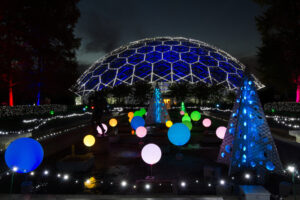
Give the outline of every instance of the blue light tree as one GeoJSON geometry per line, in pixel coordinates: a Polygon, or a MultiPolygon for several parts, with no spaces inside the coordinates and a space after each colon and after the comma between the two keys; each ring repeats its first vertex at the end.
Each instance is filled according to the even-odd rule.
{"type": "Polygon", "coordinates": [[[154,93],[147,111],[146,122],[146,124],[159,124],[164,123],[169,120],[170,120],[170,117],[166,108],[166,105],[165,105],[161,96],[161,92],[159,88],[159,87],[156,86],[154,90],[154,93]]]}
{"type": "Polygon", "coordinates": [[[255,85],[252,79],[245,77],[243,80],[242,85],[239,89],[237,96],[227,128],[224,140],[221,145],[218,158],[218,162],[229,165],[229,175],[242,172],[246,170],[250,170],[262,175],[268,172],[275,172],[279,173],[282,172],[282,165],[268,125],[258,96],[256,90],[255,85]]]}

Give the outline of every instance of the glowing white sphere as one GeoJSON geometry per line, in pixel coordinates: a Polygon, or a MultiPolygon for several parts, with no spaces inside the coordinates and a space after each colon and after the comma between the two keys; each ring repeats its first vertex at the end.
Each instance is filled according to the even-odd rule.
{"type": "Polygon", "coordinates": [[[221,126],[216,129],[216,134],[218,138],[223,139],[224,139],[226,131],[227,128],[223,126],[221,126]]]}
{"type": "Polygon", "coordinates": [[[147,129],[143,126],[141,126],[137,128],[136,131],[136,135],[140,138],[142,138],[146,136],[147,134],[147,129]]]}
{"type": "Polygon", "coordinates": [[[211,120],[207,118],[205,118],[202,122],[203,126],[206,127],[210,127],[211,125],[211,120]]]}
{"type": "Polygon", "coordinates": [[[97,125],[97,130],[98,134],[100,134],[101,135],[107,132],[108,128],[103,122],[102,125],[102,126],[104,130],[104,133],[103,133],[102,129],[98,126],[97,125]]]}
{"type": "Polygon", "coordinates": [[[145,145],[142,150],[141,155],[141,156],[144,162],[150,165],[156,164],[161,159],[162,153],[160,147],[155,144],[152,143],[145,145]]]}

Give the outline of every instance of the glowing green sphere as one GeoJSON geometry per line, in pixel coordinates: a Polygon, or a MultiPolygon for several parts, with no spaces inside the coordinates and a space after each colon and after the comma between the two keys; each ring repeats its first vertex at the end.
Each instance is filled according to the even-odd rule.
{"type": "Polygon", "coordinates": [[[194,121],[199,121],[201,119],[201,115],[200,112],[196,111],[193,111],[191,114],[191,119],[194,121]]]}
{"type": "Polygon", "coordinates": [[[146,114],[146,109],[145,108],[141,108],[140,111],[141,114],[144,115],[146,114]]]}
{"type": "Polygon", "coordinates": [[[143,113],[139,110],[134,112],[134,118],[135,116],[139,116],[142,117],[143,115],[143,113]]]}
{"type": "Polygon", "coordinates": [[[189,121],[183,121],[182,123],[188,127],[190,131],[192,128],[192,123],[189,121]]]}
{"type": "Polygon", "coordinates": [[[191,121],[191,119],[188,115],[184,115],[182,118],[182,122],[187,121],[191,121]]]}

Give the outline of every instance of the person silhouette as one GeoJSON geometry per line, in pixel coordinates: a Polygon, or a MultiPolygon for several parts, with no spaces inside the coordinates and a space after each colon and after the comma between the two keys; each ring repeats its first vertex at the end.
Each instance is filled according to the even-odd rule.
{"type": "Polygon", "coordinates": [[[92,123],[95,130],[98,125],[101,129],[104,136],[105,134],[105,130],[103,126],[102,125],[102,121],[104,112],[109,112],[108,107],[108,105],[105,97],[103,93],[99,91],[97,91],[92,95],[91,102],[91,106],[93,106],[94,107],[92,115],[92,123]]]}

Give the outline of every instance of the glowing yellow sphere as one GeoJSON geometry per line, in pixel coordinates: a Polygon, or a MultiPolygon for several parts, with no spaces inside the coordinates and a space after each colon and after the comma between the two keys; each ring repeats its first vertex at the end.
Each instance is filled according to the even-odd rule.
{"type": "Polygon", "coordinates": [[[89,189],[95,188],[96,186],[96,179],[93,177],[91,177],[84,182],[84,186],[89,189]]]}
{"type": "Polygon", "coordinates": [[[134,117],[134,113],[133,112],[129,112],[128,115],[129,118],[133,118],[134,117]]]}
{"type": "Polygon", "coordinates": [[[95,143],[95,137],[92,135],[86,135],[84,138],[83,143],[86,145],[84,146],[90,147],[94,145],[95,143]]]}
{"type": "Polygon", "coordinates": [[[115,118],[111,118],[113,119],[110,119],[109,124],[112,128],[113,127],[117,126],[117,122],[118,123],[116,119],[115,118]]]}
{"type": "Polygon", "coordinates": [[[169,121],[166,122],[166,126],[169,128],[173,125],[173,122],[169,120],[169,121]]]}

